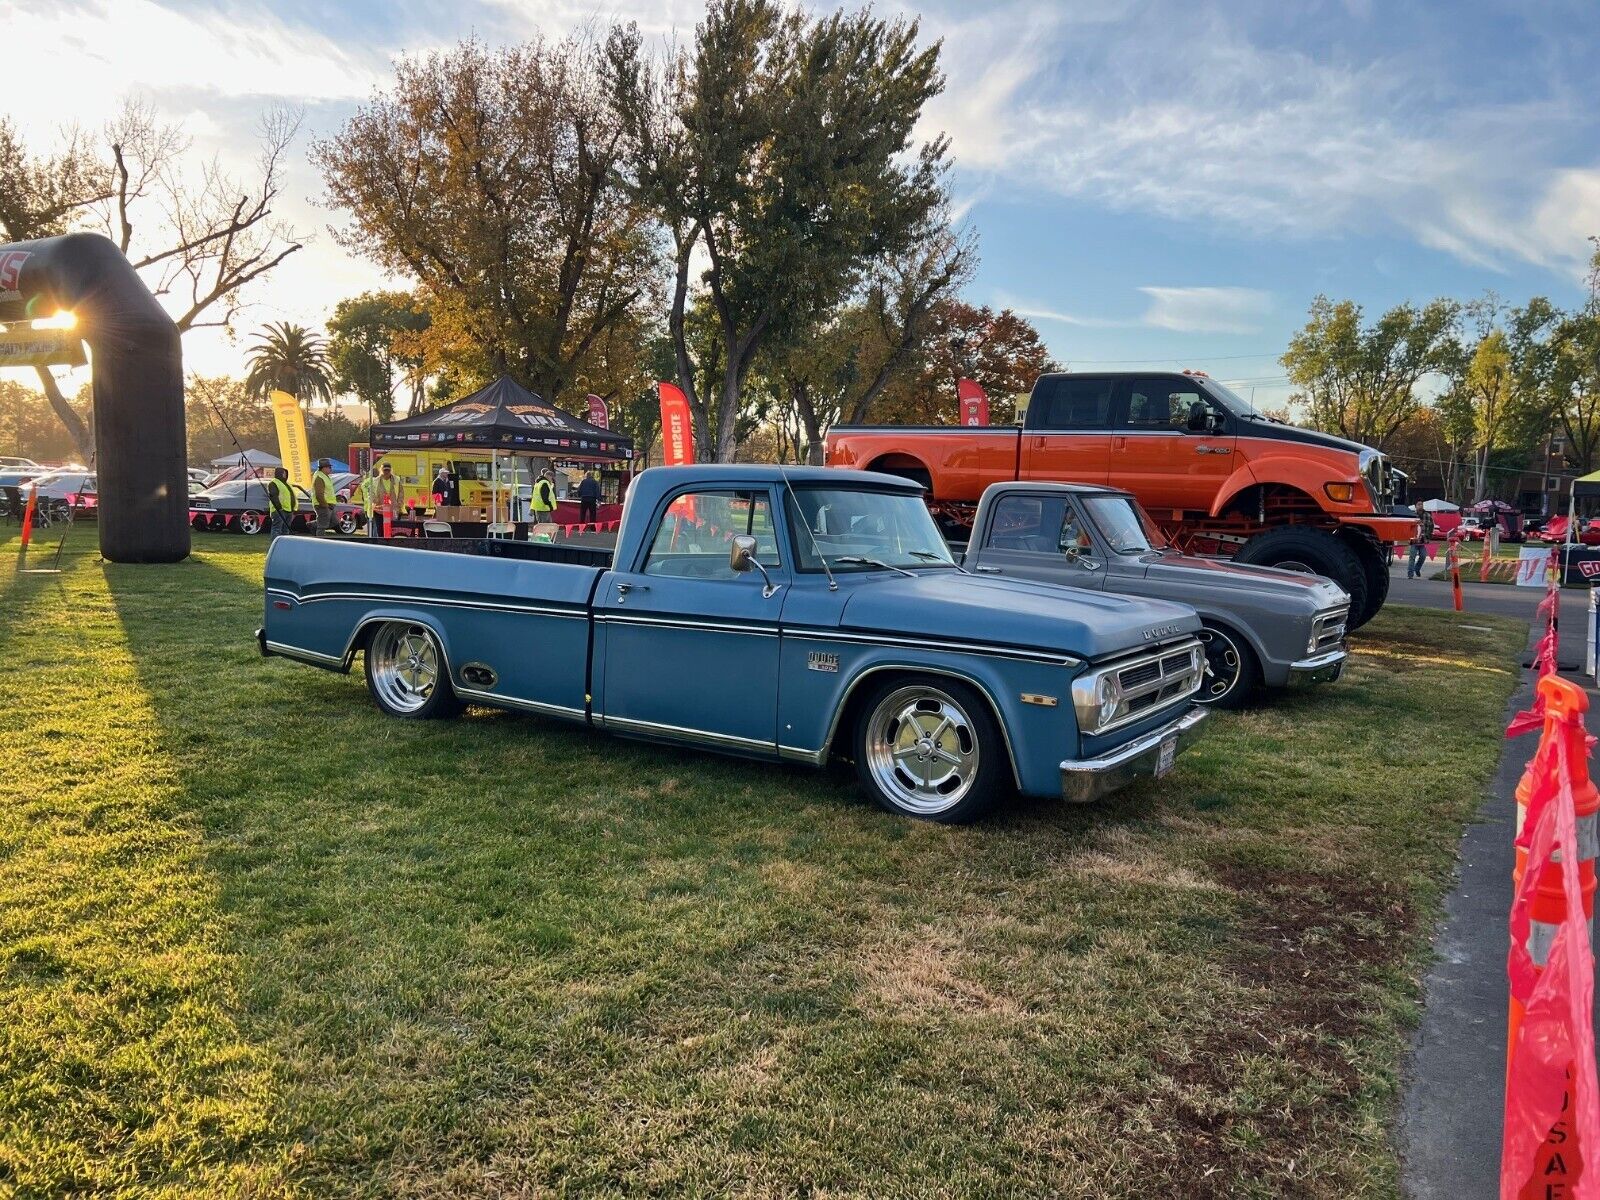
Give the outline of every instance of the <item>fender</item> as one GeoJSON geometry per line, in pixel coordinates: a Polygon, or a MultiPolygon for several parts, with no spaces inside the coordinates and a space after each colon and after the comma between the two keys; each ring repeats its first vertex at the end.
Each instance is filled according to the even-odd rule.
{"type": "Polygon", "coordinates": [[[1282,484],[1304,493],[1325,512],[1358,512],[1368,507],[1361,477],[1343,465],[1306,454],[1303,447],[1296,447],[1302,452],[1276,453],[1269,451],[1258,458],[1246,458],[1227,480],[1214,501],[1209,516],[1217,518],[1241,492],[1252,486],[1282,484]],[[1349,482],[1355,484],[1361,500],[1343,504],[1329,500],[1322,487],[1329,482],[1349,482]]]}
{"type": "Polygon", "coordinates": [[[342,658],[344,671],[348,672],[351,668],[356,650],[362,640],[362,634],[372,626],[390,621],[401,621],[426,627],[433,633],[439,644],[445,660],[446,674],[454,687],[457,683],[450,665],[453,660],[452,648],[441,622],[435,617],[419,610],[402,606],[385,606],[363,615],[356,625],[345,645],[342,658]]]}

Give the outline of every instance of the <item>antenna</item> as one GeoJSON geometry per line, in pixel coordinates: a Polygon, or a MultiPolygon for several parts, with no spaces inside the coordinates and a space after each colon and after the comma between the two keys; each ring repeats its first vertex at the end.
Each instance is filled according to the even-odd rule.
{"type": "Polygon", "coordinates": [[[778,464],[780,477],[796,509],[796,513],[810,540],[813,550],[817,557],[829,582],[829,591],[837,591],[838,584],[830,569],[800,505],[797,496],[787,475],[783,464],[778,464]]]}

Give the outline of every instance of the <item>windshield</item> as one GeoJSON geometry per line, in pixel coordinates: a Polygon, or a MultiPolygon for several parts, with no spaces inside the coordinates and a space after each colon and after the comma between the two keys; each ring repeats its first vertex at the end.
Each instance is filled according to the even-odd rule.
{"type": "Polygon", "coordinates": [[[875,569],[877,563],[903,569],[930,566],[954,566],[947,545],[918,494],[808,487],[794,490],[799,509],[794,538],[800,570],[821,571],[820,554],[833,572],[875,569]]]}
{"type": "Polygon", "coordinates": [[[1127,497],[1110,495],[1086,497],[1084,503],[1096,525],[1112,548],[1117,554],[1135,554],[1165,549],[1169,545],[1164,537],[1146,517],[1142,509],[1127,497]]]}
{"type": "Polygon", "coordinates": [[[1206,378],[1205,387],[1217,398],[1223,400],[1224,406],[1239,415],[1266,419],[1264,414],[1249,401],[1230,388],[1213,379],[1206,378]]]}

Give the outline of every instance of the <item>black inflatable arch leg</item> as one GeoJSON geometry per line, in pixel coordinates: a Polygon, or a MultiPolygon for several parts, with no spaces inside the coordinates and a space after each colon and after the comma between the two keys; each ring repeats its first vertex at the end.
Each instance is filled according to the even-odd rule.
{"type": "Polygon", "coordinates": [[[59,308],[72,311],[91,353],[100,551],[107,560],[128,563],[178,562],[190,553],[181,341],[178,329],[113,242],[95,233],[70,235],[0,246],[0,322],[47,317],[59,308]]]}

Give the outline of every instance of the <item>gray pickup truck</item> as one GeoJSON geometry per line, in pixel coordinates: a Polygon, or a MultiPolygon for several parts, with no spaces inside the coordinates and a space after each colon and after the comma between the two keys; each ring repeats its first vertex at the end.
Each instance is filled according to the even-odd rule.
{"type": "Polygon", "coordinates": [[[1243,705],[1258,687],[1278,688],[1337,679],[1343,667],[1349,596],[1332,581],[1317,575],[1185,555],[1172,550],[1131,493],[1092,485],[1001,481],[987,488],[981,497],[963,566],[972,572],[1185,603],[1196,609],[1202,620],[1207,672],[1195,701],[1229,708],[1243,705]]]}

